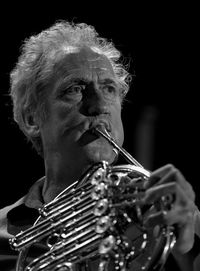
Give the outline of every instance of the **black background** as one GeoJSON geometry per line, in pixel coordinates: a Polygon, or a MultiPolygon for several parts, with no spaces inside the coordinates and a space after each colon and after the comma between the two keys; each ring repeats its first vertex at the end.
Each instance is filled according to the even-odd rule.
{"type": "Polygon", "coordinates": [[[24,39],[45,29],[51,25],[57,20],[64,19],[76,22],[84,22],[95,26],[100,35],[113,40],[116,46],[130,61],[130,72],[135,75],[127,100],[124,105],[123,114],[125,137],[124,147],[148,169],[152,170],[167,163],[172,163],[182,171],[186,178],[193,186],[197,196],[197,203],[200,189],[199,184],[199,139],[198,134],[199,112],[199,60],[198,56],[199,50],[199,26],[197,8],[191,4],[180,5],[154,4],[137,6],[133,1],[132,6],[126,2],[115,4],[108,9],[105,3],[92,2],[88,7],[76,3],[73,8],[65,4],[58,6],[54,3],[42,8],[34,2],[34,6],[28,2],[25,7],[14,6],[2,7],[1,12],[1,70],[0,111],[1,131],[0,135],[1,153],[1,176],[0,207],[11,204],[26,193],[31,184],[44,175],[43,163],[12,119],[12,108],[8,93],[9,87],[9,73],[14,66],[19,54],[19,49],[24,39]]]}

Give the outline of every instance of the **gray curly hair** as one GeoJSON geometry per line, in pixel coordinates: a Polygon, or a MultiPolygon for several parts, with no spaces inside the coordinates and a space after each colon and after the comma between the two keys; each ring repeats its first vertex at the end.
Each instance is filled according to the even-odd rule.
{"type": "Polygon", "coordinates": [[[58,59],[70,52],[70,48],[80,48],[83,46],[87,46],[99,53],[105,55],[110,62],[121,86],[122,96],[125,96],[129,89],[130,75],[121,60],[121,54],[114,46],[112,42],[100,37],[93,26],[82,23],[77,24],[66,21],[59,21],[49,28],[43,31],[39,34],[31,37],[25,40],[21,48],[21,54],[19,57],[15,67],[10,74],[10,94],[12,99],[14,119],[30,141],[32,142],[38,153],[42,155],[42,143],[40,137],[31,137],[27,135],[24,128],[25,126],[23,114],[26,110],[31,113],[38,114],[40,120],[45,121],[44,91],[43,91],[48,84],[51,77],[52,77],[54,65],[58,59]]]}

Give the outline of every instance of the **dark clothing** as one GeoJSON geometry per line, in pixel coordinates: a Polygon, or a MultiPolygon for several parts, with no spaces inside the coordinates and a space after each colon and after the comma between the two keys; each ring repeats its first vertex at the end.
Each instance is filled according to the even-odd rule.
{"type": "Polygon", "coordinates": [[[0,271],[15,271],[16,261],[18,257],[18,252],[12,250],[9,243],[9,239],[18,233],[28,228],[33,225],[39,215],[38,211],[37,209],[43,205],[42,190],[45,179],[46,178],[42,178],[32,186],[28,194],[24,197],[19,200],[15,203],[0,210],[0,271]]]}

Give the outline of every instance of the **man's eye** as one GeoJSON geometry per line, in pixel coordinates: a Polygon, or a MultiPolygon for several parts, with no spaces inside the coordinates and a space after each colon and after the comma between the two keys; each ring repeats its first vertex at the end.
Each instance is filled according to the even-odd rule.
{"type": "Polygon", "coordinates": [[[111,92],[115,92],[116,90],[117,89],[113,86],[108,86],[108,91],[111,92]]]}
{"type": "Polygon", "coordinates": [[[104,91],[106,91],[111,94],[116,92],[116,87],[111,85],[107,85],[103,87],[104,91]]]}
{"type": "Polygon", "coordinates": [[[68,87],[66,90],[66,94],[73,95],[81,94],[84,89],[85,89],[85,85],[75,85],[68,87]]]}

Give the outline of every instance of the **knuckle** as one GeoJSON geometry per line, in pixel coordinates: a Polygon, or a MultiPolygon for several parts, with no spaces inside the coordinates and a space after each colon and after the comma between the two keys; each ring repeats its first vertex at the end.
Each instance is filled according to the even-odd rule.
{"type": "Polygon", "coordinates": [[[165,166],[171,171],[176,169],[174,165],[170,163],[169,163],[165,166]]]}
{"type": "Polygon", "coordinates": [[[180,172],[177,168],[173,167],[171,170],[171,172],[177,182],[179,175],[180,177],[180,172]]]}

